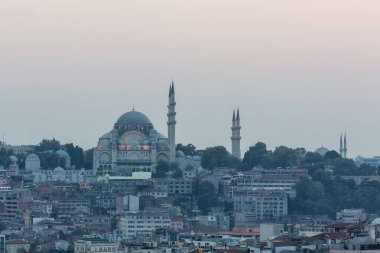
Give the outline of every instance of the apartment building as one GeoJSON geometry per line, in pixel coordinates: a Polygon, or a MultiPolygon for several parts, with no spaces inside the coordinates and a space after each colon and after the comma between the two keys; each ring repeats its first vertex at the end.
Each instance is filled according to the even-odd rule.
{"type": "Polygon", "coordinates": [[[186,179],[181,179],[166,178],[162,179],[155,179],[153,182],[154,189],[159,190],[157,191],[165,192],[168,194],[183,194],[187,195],[192,194],[192,184],[193,184],[192,180],[186,179]]]}
{"type": "Polygon", "coordinates": [[[171,219],[168,213],[160,212],[151,213],[147,212],[140,212],[138,213],[134,213],[126,214],[121,220],[121,229],[123,233],[125,239],[130,239],[136,236],[138,232],[147,231],[153,231],[160,228],[171,228],[171,219]]]}
{"type": "Polygon", "coordinates": [[[242,190],[235,191],[233,198],[234,206],[234,213],[251,213],[254,218],[259,221],[265,221],[274,220],[288,214],[288,199],[285,191],[275,190],[267,190],[261,189],[253,190],[246,189],[242,190]]]}

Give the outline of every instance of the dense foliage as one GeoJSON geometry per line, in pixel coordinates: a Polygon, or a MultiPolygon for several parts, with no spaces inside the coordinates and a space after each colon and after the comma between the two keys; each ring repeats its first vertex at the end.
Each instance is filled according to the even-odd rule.
{"type": "Polygon", "coordinates": [[[210,147],[205,149],[202,155],[202,159],[201,161],[202,167],[206,169],[211,170],[218,167],[225,167],[240,168],[241,164],[240,160],[234,157],[227,151],[225,147],[221,146],[218,146],[214,147],[210,147]]]}
{"type": "Polygon", "coordinates": [[[297,197],[289,202],[289,212],[292,214],[328,214],[332,217],[334,217],[337,211],[347,208],[363,208],[370,213],[377,213],[380,208],[380,183],[376,181],[364,182],[357,186],[353,180],[343,180],[339,177],[332,178],[330,173],[323,170],[317,170],[312,174],[312,179],[307,178],[303,178],[296,184],[297,197]]]}
{"type": "Polygon", "coordinates": [[[180,143],[176,145],[176,151],[182,151],[185,155],[186,156],[200,156],[202,151],[196,149],[196,147],[192,144],[191,143],[186,145],[186,146],[181,143],[180,143]]]}

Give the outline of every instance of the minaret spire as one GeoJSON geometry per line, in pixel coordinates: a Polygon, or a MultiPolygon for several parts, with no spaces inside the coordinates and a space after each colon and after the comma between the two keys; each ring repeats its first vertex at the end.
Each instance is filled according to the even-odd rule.
{"type": "Polygon", "coordinates": [[[176,122],[175,118],[176,114],[175,109],[176,104],[175,99],[175,94],[174,83],[173,80],[170,86],[169,93],[168,112],[167,116],[168,118],[168,123],[167,121],[168,129],[168,135],[170,151],[169,160],[170,164],[175,162],[176,155],[175,142],[175,128],[176,122]]]}
{"type": "Polygon", "coordinates": [[[237,109],[237,112],[235,116],[235,109],[233,112],[232,126],[231,129],[232,131],[231,142],[232,148],[231,146],[232,155],[237,158],[240,159],[241,159],[240,140],[241,140],[240,131],[241,128],[240,123],[240,116],[239,109],[237,109]]]}
{"type": "Polygon", "coordinates": [[[344,135],[343,151],[343,157],[346,158],[347,158],[347,146],[346,131],[344,135]]]}
{"type": "Polygon", "coordinates": [[[340,145],[339,152],[340,154],[342,158],[343,156],[343,141],[342,134],[341,132],[340,139],[340,145]]]}

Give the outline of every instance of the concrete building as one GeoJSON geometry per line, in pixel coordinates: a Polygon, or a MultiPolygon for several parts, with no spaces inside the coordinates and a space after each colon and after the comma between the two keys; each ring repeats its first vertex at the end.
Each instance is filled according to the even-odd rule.
{"type": "Polygon", "coordinates": [[[11,240],[6,242],[6,252],[9,253],[17,253],[21,251],[19,250],[25,250],[25,252],[29,252],[31,246],[29,242],[25,240],[11,240]]]}
{"type": "Polygon", "coordinates": [[[358,223],[367,220],[367,213],[363,210],[365,209],[344,209],[339,212],[336,213],[336,216],[337,222],[350,223],[358,223]]]}
{"type": "Polygon", "coordinates": [[[193,181],[189,179],[183,179],[163,178],[158,178],[153,180],[153,188],[162,192],[166,192],[169,194],[182,194],[187,195],[192,194],[192,187],[193,181]]]}
{"type": "Polygon", "coordinates": [[[4,234],[0,234],[0,253],[6,253],[6,239],[4,234]]]}
{"type": "Polygon", "coordinates": [[[262,223],[261,225],[260,223],[260,241],[263,242],[270,240],[272,237],[280,235],[284,232],[284,225],[282,224],[266,224],[262,223]]]}
{"type": "Polygon", "coordinates": [[[239,191],[243,189],[253,189],[278,190],[285,191],[289,197],[294,198],[296,195],[295,186],[298,181],[298,175],[283,175],[285,174],[269,175],[267,174],[261,175],[254,173],[246,173],[239,177],[234,178],[231,182],[229,186],[229,197],[234,197],[235,191],[239,191]]]}
{"type": "Polygon", "coordinates": [[[279,191],[275,190],[271,191],[259,189],[257,190],[242,190],[236,191],[233,197],[234,207],[234,213],[251,213],[255,217],[257,221],[267,221],[276,220],[288,214],[288,199],[286,193],[283,191],[279,191]]]}
{"type": "Polygon", "coordinates": [[[117,213],[134,212],[139,212],[139,196],[127,195],[125,196],[116,198],[116,211],[117,213]]]}
{"type": "Polygon", "coordinates": [[[375,156],[371,158],[361,157],[363,156],[358,156],[355,160],[356,165],[359,166],[363,164],[364,164],[377,168],[380,166],[380,156],[375,156]]]}
{"type": "Polygon", "coordinates": [[[102,241],[81,240],[74,242],[74,252],[77,253],[96,253],[100,252],[107,253],[117,253],[120,247],[119,243],[114,243],[106,241],[102,241]]]}
{"type": "Polygon", "coordinates": [[[153,213],[145,212],[140,212],[138,213],[134,213],[126,214],[121,220],[120,224],[120,228],[123,232],[124,239],[131,239],[137,235],[137,233],[145,231],[153,231],[158,228],[171,228],[171,219],[168,213],[161,213],[157,212],[153,213]]]}

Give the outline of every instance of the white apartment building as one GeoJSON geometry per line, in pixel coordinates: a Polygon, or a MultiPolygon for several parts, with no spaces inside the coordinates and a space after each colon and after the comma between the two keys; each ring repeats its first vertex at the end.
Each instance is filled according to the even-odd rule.
{"type": "Polygon", "coordinates": [[[89,241],[79,240],[74,243],[74,252],[77,253],[96,253],[100,252],[105,253],[115,253],[119,252],[119,243],[114,243],[102,241],[89,241]]]}
{"type": "Polygon", "coordinates": [[[288,198],[285,192],[276,190],[270,191],[261,189],[255,190],[244,190],[236,191],[233,198],[234,206],[234,213],[250,213],[258,221],[263,221],[273,220],[281,217],[288,214],[288,198]]]}
{"type": "Polygon", "coordinates": [[[243,189],[249,189],[253,190],[258,189],[263,189],[271,191],[274,190],[278,190],[285,191],[289,197],[294,198],[296,194],[295,187],[296,182],[297,184],[298,178],[296,175],[244,175],[244,177],[239,177],[235,179],[230,183],[229,190],[229,196],[233,198],[235,191],[239,191],[243,189]]]}
{"type": "Polygon", "coordinates": [[[149,231],[153,231],[159,228],[171,228],[171,219],[168,213],[150,213],[141,212],[137,213],[133,213],[127,214],[121,219],[121,223],[120,228],[123,232],[124,239],[130,239],[136,236],[137,232],[149,231]]]}

